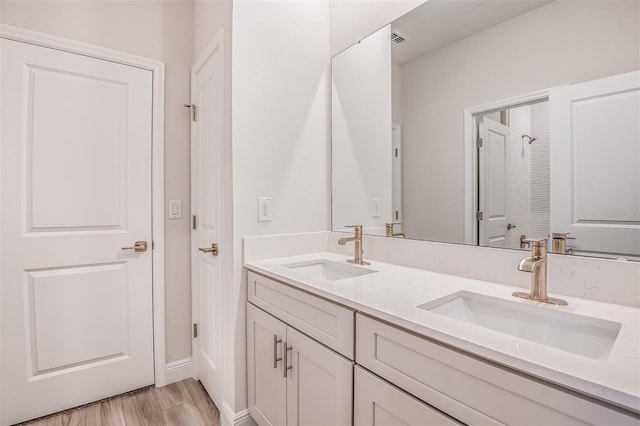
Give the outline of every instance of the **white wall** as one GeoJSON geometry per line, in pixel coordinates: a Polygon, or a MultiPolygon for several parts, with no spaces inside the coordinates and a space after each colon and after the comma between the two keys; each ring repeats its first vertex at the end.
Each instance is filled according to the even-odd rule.
{"type": "MultiPolygon", "coordinates": [[[[0,2],[0,22],[11,25],[97,45],[165,62],[165,200],[181,198],[184,212],[189,212],[190,198],[189,171],[190,167],[189,128],[189,113],[183,106],[190,98],[189,72],[192,56],[192,3],[188,1],[47,1],[4,1],[0,2]]],[[[165,241],[166,361],[169,362],[189,357],[191,352],[190,275],[190,221],[187,213],[183,219],[165,219],[165,241]]]]}
{"type": "Polygon", "coordinates": [[[332,129],[331,139],[333,144],[331,153],[332,183],[332,229],[341,231],[345,225],[362,224],[367,233],[377,233],[384,236],[386,222],[392,222],[392,180],[391,99],[391,59],[390,26],[387,25],[349,49],[337,54],[332,61],[332,129]],[[378,213],[374,213],[372,205],[374,199],[378,201],[378,213]]]}
{"type": "MultiPolygon", "coordinates": [[[[222,28],[224,32],[225,44],[225,63],[231,71],[232,22],[233,6],[233,0],[193,0],[193,62],[195,62],[203,50],[217,34],[218,30],[222,28]]],[[[231,79],[227,79],[230,88],[231,79]]]]}
{"type": "Polygon", "coordinates": [[[400,125],[402,121],[402,69],[400,65],[392,61],[392,123],[400,125]]]}
{"type": "Polygon", "coordinates": [[[638,37],[640,2],[568,2],[560,1],[546,5],[421,57],[403,66],[403,175],[404,229],[411,237],[440,241],[463,242],[463,108],[563,84],[581,82],[640,68],[640,41],[638,37]],[[563,42],[556,41],[559,34],[563,35],[563,42]]]}
{"type": "Polygon", "coordinates": [[[529,221],[530,225],[529,231],[533,236],[548,235],[551,229],[550,220],[550,133],[549,110],[549,102],[531,105],[531,135],[537,138],[530,146],[531,161],[530,165],[531,175],[531,180],[534,184],[530,190],[530,199],[531,201],[529,213],[530,217],[529,221]]]}
{"type": "Polygon", "coordinates": [[[534,238],[530,231],[531,224],[529,215],[531,199],[531,187],[532,183],[531,176],[531,147],[527,141],[523,141],[522,134],[531,135],[531,105],[521,107],[509,110],[509,139],[511,179],[509,191],[511,195],[511,216],[509,220],[511,224],[517,226],[516,230],[511,231],[505,247],[514,249],[519,248],[519,235],[523,234],[530,238],[534,238]]]}
{"type": "Polygon", "coordinates": [[[245,327],[246,277],[242,268],[242,237],[283,233],[327,230],[329,226],[329,62],[329,4],[325,2],[240,1],[233,4],[233,97],[232,101],[233,121],[234,253],[233,304],[235,323],[227,325],[235,330],[234,365],[229,367],[235,375],[235,400],[228,402],[236,413],[246,408],[246,368],[245,327]],[[257,222],[257,196],[272,196],[272,222],[257,222]]]}
{"type": "Polygon", "coordinates": [[[517,227],[510,234],[508,248],[520,249],[520,235],[524,235],[528,238],[542,238],[549,235],[550,225],[550,184],[549,131],[549,102],[541,102],[531,105],[522,106],[509,110],[509,117],[511,168],[511,213],[510,222],[517,227]],[[533,143],[529,144],[528,139],[521,136],[525,134],[537,138],[533,143]]]}

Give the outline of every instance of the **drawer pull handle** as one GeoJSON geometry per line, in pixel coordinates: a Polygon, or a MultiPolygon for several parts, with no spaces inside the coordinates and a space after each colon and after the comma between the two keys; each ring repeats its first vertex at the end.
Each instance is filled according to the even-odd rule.
{"type": "Polygon", "coordinates": [[[287,375],[287,370],[291,369],[293,368],[292,364],[290,367],[288,364],[288,351],[293,350],[292,346],[288,346],[286,340],[284,343],[284,376],[286,379],[287,375]]]}
{"type": "Polygon", "coordinates": [[[272,337],[274,338],[273,347],[273,357],[274,361],[273,368],[277,368],[277,362],[282,360],[282,357],[277,357],[277,345],[282,342],[282,339],[278,339],[277,334],[272,337]]]}

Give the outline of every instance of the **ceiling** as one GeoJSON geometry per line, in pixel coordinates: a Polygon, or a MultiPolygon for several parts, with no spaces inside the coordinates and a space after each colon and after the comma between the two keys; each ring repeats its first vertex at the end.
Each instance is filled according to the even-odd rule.
{"type": "Polygon", "coordinates": [[[550,2],[549,0],[430,0],[393,22],[391,27],[393,32],[400,32],[407,40],[401,44],[392,44],[393,62],[403,64],[432,51],[524,13],[550,2]]]}

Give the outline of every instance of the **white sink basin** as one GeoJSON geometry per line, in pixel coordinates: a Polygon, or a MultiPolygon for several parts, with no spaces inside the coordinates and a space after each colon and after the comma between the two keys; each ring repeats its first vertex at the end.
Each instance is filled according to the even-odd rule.
{"type": "Polygon", "coordinates": [[[377,271],[356,266],[345,263],[332,261],[325,259],[317,259],[313,260],[280,265],[305,274],[310,277],[324,280],[333,281],[369,274],[377,272],[377,271]]]}
{"type": "Polygon", "coordinates": [[[466,291],[461,291],[419,306],[419,308],[463,322],[584,356],[597,359],[605,358],[613,346],[621,327],[620,323],[564,312],[557,308],[544,308],[524,302],[509,301],[466,291]]]}

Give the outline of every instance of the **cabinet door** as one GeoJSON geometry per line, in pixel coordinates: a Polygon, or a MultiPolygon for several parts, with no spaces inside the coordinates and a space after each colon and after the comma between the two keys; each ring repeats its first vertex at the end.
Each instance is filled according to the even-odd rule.
{"type": "Polygon", "coordinates": [[[250,414],[259,425],[286,425],[286,381],[284,377],[282,356],[283,344],[286,333],[286,324],[248,303],[247,308],[247,339],[248,409],[250,414]]]}
{"type": "Polygon", "coordinates": [[[290,327],[287,327],[287,347],[291,348],[287,353],[287,365],[292,368],[287,370],[287,426],[302,425],[306,426],[319,425],[352,425],[352,403],[353,363],[336,353],[290,327]]]}
{"type": "Polygon", "coordinates": [[[356,365],[354,373],[355,386],[354,393],[354,424],[357,426],[361,425],[374,426],[399,425],[462,425],[448,416],[379,378],[360,367],[356,365]]]}

